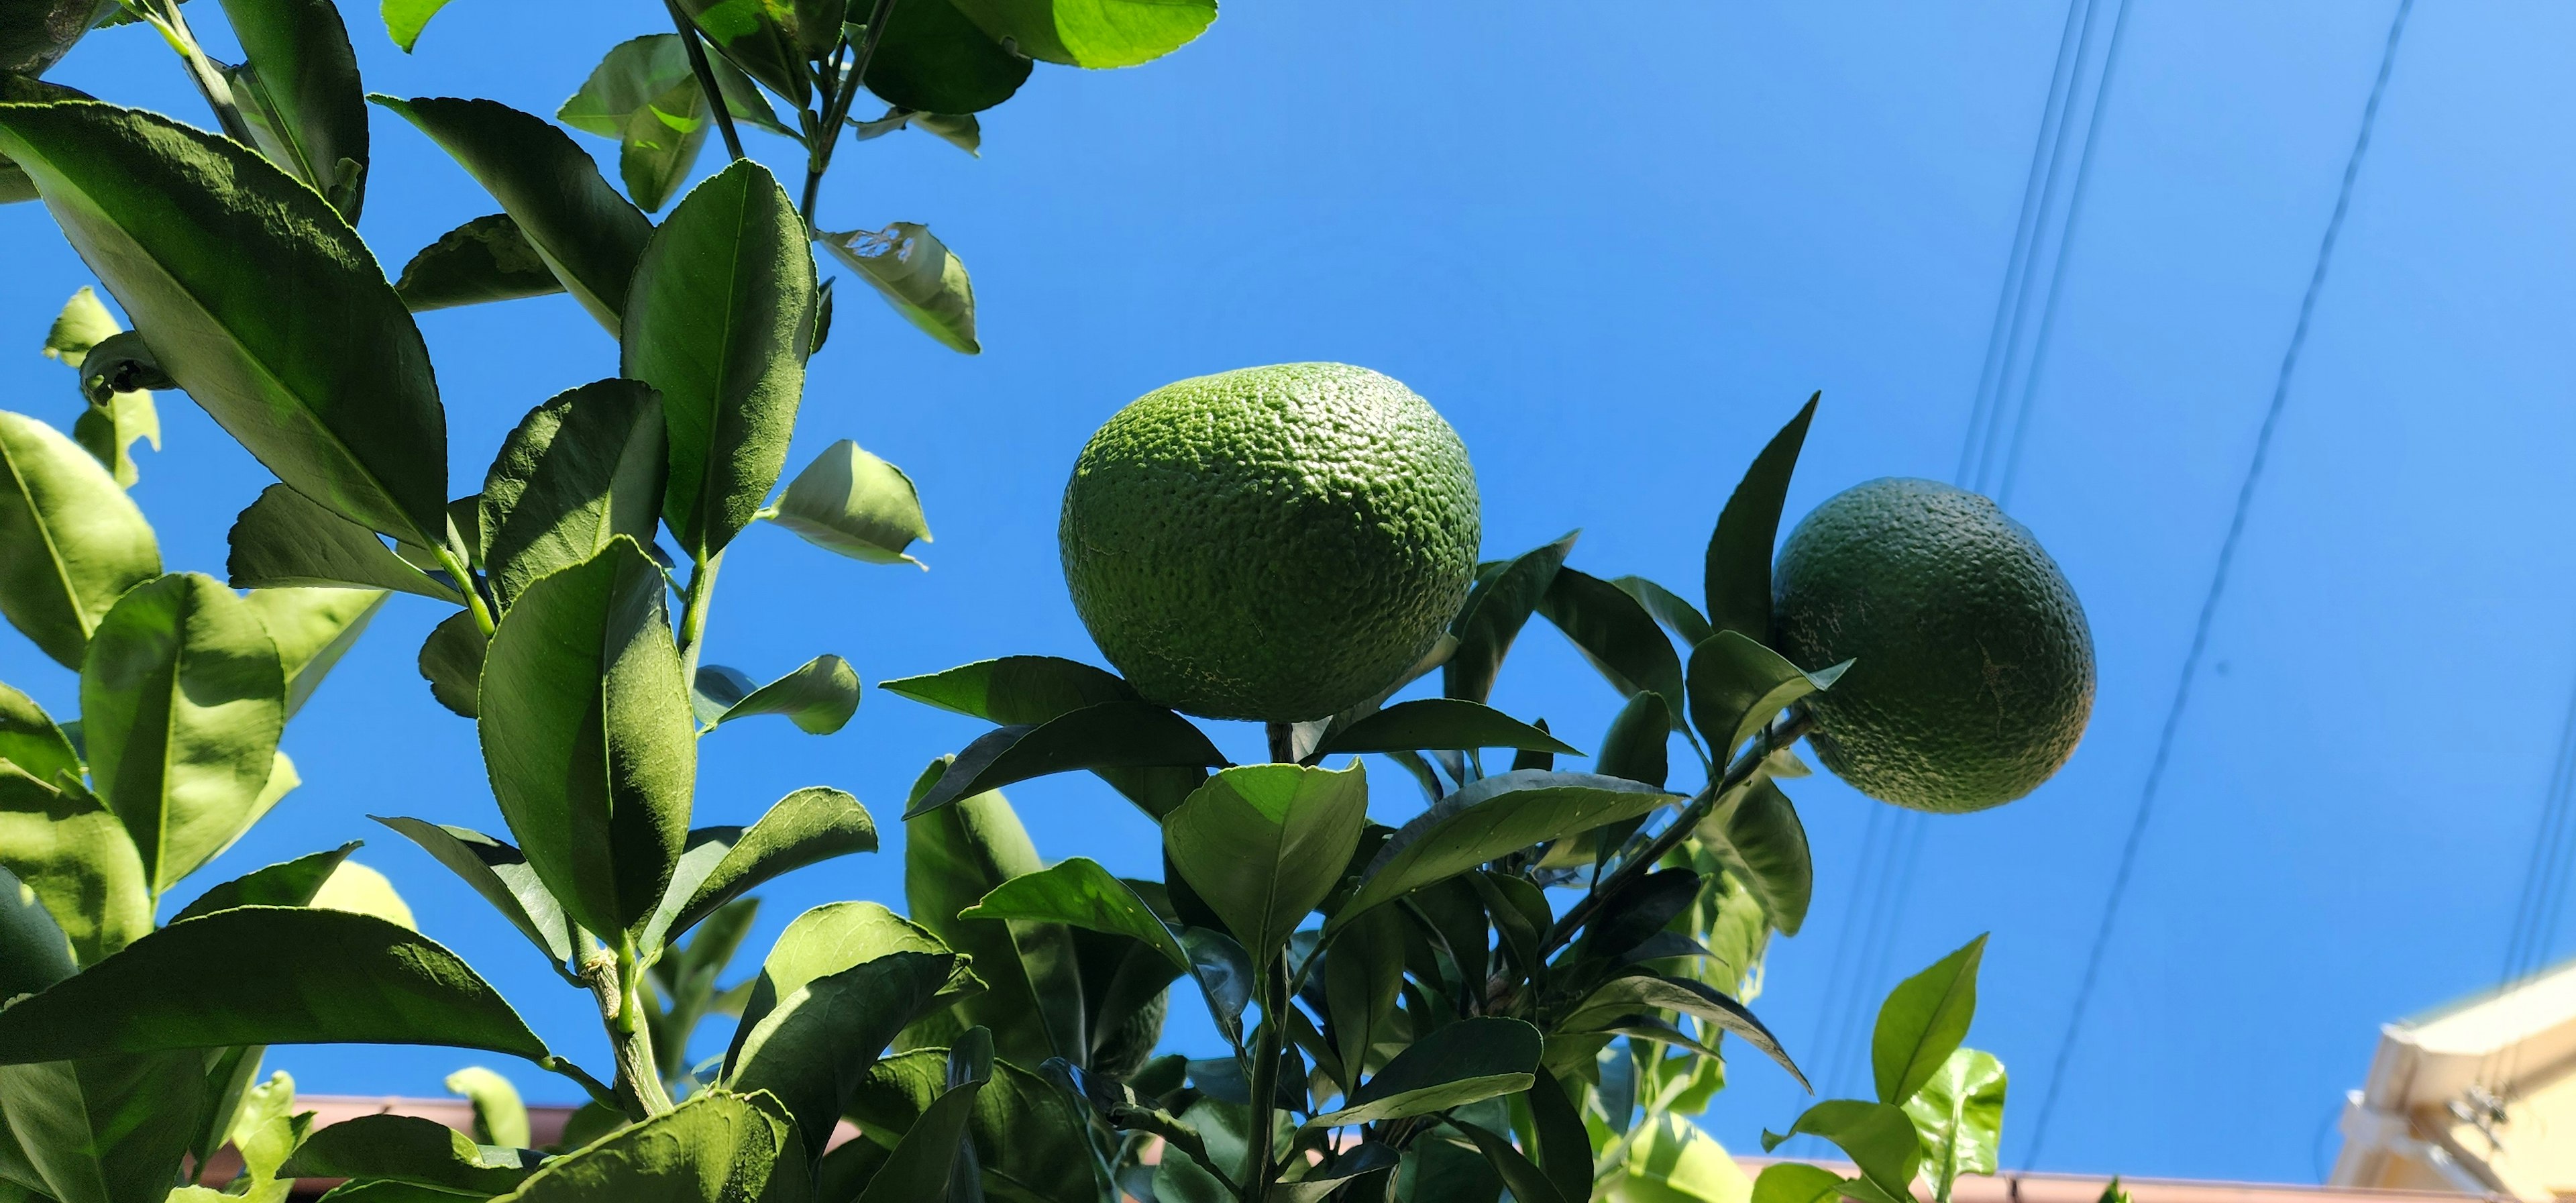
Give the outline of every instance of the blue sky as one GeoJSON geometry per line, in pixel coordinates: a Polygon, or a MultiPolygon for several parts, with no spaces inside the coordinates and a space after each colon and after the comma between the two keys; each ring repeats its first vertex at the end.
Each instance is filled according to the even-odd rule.
{"type": "MultiPolygon", "coordinates": [[[[851,282],[809,388],[795,461],[851,436],[916,477],[936,533],[927,573],[844,562],[764,527],[729,558],[708,657],[764,677],[833,650],[873,682],[1012,651],[1095,658],[1065,598],[1053,543],[1057,497],[1081,440],[1124,401],[1174,378],[1257,363],[1336,358],[1388,371],[1434,401],[1465,436],[1481,478],[1489,554],[1511,554],[1581,526],[1576,566],[1692,585],[1709,524],[1746,460],[1811,390],[1825,393],[1790,509],[1876,475],[1948,476],[1957,457],[2064,6],[2042,0],[1975,5],[1234,3],[1202,41],[1150,67],[1097,74],[1048,67],[987,120],[981,160],[913,132],[845,149],[824,203],[828,227],[928,222],[974,271],[986,354],[961,358],[911,331],[851,282]]],[[[2568,327],[2576,302],[2570,9],[2504,2],[2417,10],[2082,1045],[2043,1168],[2308,1181],[2332,1150],[2325,1123],[2366,1067],[2377,1024],[2492,983],[2576,665],[2568,327]]],[[[2014,1071],[2004,1158],[2019,1165],[2084,954],[2388,25],[2383,2],[2137,0],[2012,504],[2076,583],[2100,645],[2100,695],[2088,740],[2056,782],[2009,808],[1935,822],[1871,993],[1980,931],[1994,932],[1974,1039],[2014,1071]]],[[[358,837],[439,937],[495,979],[558,1049],[604,1063],[588,1006],[446,872],[362,816],[405,813],[499,830],[468,725],[435,707],[411,664],[438,606],[398,597],[287,736],[307,784],[203,879],[358,837]]],[[[353,4],[354,37],[375,90],[486,96],[550,114],[613,42],[658,29],[658,5],[456,0],[408,58],[353,4]]],[[[776,722],[731,727],[705,741],[699,821],[741,821],[803,784],[848,787],[889,823],[913,774],[980,727],[873,691],[848,731],[817,740],[776,722]]],[[[527,406],[615,369],[615,347],[568,299],[426,314],[461,488],[527,406]]],[[[1830,780],[1791,784],[1816,846],[1819,903],[1804,936],[1776,944],[1758,1012],[1811,1059],[1843,913],[1870,888],[1858,859],[1870,803],[1830,780]]],[[[226,526],[269,478],[181,397],[164,395],[168,441],[137,489],[173,567],[220,571],[226,526]]],[[[4,404],[69,423],[70,374],[34,353],[54,308],[88,277],[35,206],[0,209],[4,404]]],[[[380,115],[364,232],[389,265],[491,203],[414,130],[380,115]]],[[[1087,777],[1013,791],[1042,852],[1151,872],[1151,826],[1087,777]]],[[[1587,744],[1617,700],[1550,631],[1532,630],[1497,699],[1587,744]]],[[[176,65],[146,32],[94,36],[54,77],[203,123],[176,65]]],[[[465,1056],[436,1049],[276,1049],[307,1091],[429,1094],[465,1056]]],[[[899,845],[800,874],[767,891],[762,936],[820,900],[900,897],[899,845]]],[[[1800,1105],[1781,1073],[1746,1058],[1705,1123],[1738,1150],[1800,1105]]],[[[68,714],[71,675],[7,638],[0,676],[68,714]]],[[[1409,789],[1379,764],[1381,812],[1410,808],[1409,789]]],[[[534,1096],[570,1093],[532,1068],[503,1065],[534,1096]]],[[[1208,1048],[1204,1022],[1175,1022],[1174,1039],[1208,1048]]]]}

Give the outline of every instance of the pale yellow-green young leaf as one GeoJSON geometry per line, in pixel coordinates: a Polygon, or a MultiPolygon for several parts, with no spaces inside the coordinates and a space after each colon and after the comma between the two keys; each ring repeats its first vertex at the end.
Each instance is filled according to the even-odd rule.
{"type": "Polygon", "coordinates": [[[73,294],[49,328],[42,353],[73,368],[79,368],[89,349],[113,334],[121,332],[123,327],[98,298],[91,287],[83,286],[73,294]]]}
{"type": "Polygon", "coordinates": [[[474,1115],[474,1139],[478,1144],[515,1148],[531,1148],[532,1140],[529,1118],[524,1102],[509,1079],[497,1072],[482,1066],[469,1066],[447,1076],[444,1081],[447,1091],[470,1100],[474,1115]]]}
{"type": "Polygon", "coordinates": [[[870,563],[922,563],[906,551],[912,541],[932,542],[914,483],[900,469],[845,439],[831,445],[797,475],[767,514],[771,520],[820,547],[870,563]]]}
{"type": "Polygon", "coordinates": [[[161,446],[161,429],[152,392],[148,390],[130,390],[111,393],[106,403],[89,405],[74,421],[73,439],[109,470],[119,485],[130,489],[139,479],[139,470],[130,450],[136,441],[146,441],[157,451],[161,446]]]}
{"type": "Polygon", "coordinates": [[[412,52],[427,23],[445,4],[448,0],[381,0],[380,11],[382,20],[392,41],[406,53],[412,52]]]}
{"type": "Polygon", "coordinates": [[[295,1087],[290,1074],[274,1070],[267,1080],[246,1088],[226,1138],[241,1153],[244,1169],[254,1188],[275,1181],[278,1168],[285,1163],[310,1126],[311,1112],[299,1116],[294,1109],[295,1087]]]}
{"type": "Polygon", "coordinates": [[[412,911],[383,874],[353,860],[342,862],[325,881],[309,903],[311,907],[370,915],[412,930],[417,930],[412,911]]]}
{"type": "Polygon", "coordinates": [[[923,225],[897,221],[881,231],[856,231],[821,234],[819,239],[834,256],[859,272],[901,315],[945,345],[967,354],[981,353],[975,330],[975,305],[971,281],[963,262],[923,225]]]}
{"type": "Polygon", "coordinates": [[[1601,1197],[1611,1203],[1744,1203],[1750,1196],[1752,1183],[1718,1142],[1684,1118],[1665,1112],[1643,1117],[1601,1197]]]}

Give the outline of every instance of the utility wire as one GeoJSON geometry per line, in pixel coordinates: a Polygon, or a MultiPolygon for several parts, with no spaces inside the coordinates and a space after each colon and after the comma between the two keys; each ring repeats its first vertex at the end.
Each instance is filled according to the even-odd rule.
{"type": "Polygon", "coordinates": [[[2312,320],[2349,205],[2414,0],[2399,0],[2338,190],[2276,379],[2172,696],[2074,999],[2065,1033],[2056,1052],[2024,1165],[2025,1171],[2038,1160],[2063,1091],[2069,1061],[2099,979],[2104,956],[2127,891],[2190,696],[2190,689],[2207,647],[2216,611],[2236,555],[2312,320]]]}

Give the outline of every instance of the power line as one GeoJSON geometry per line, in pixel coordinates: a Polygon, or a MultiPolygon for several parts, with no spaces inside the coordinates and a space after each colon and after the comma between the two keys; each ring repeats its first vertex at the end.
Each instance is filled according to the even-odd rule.
{"type": "Polygon", "coordinates": [[[2036,1165],[2062,1092],[2068,1064],[2099,977],[2105,950],[2112,935],[2189,699],[2191,685],[2208,644],[2214,616],[2247,523],[2247,519],[2309,330],[2392,69],[2413,0],[2399,0],[2338,190],[2255,443],[2177,681],[2071,1010],[2068,1025],[2057,1051],[2024,1166],[2036,1165]]]}

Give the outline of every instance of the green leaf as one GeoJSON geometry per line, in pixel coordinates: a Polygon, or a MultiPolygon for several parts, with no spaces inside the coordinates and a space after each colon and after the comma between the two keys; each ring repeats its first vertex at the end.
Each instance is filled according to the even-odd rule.
{"type": "Polygon", "coordinates": [[[623,374],[660,390],[669,437],[670,474],[663,516],[686,551],[700,563],[719,551],[757,514],[783,467],[801,396],[816,293],[815,273],[802,222],[788,196],[758,163],[742,159],[693,189],[650,240],[636,266],[621,335],[623,374]]]}
{"type": "Polygon", "coordinates": [[[0,1065],[240,1045],[343,1043],[431,1044],[482,1049],[543,1061],[547,1049],[491,987],[444,947],[384,919],[345,911],[298,907],[242,907],[204,915],[154,931],[51,988],[0,1011],[0,1065]],[[244,959],[262,972],[207,975],[202,967],[244,959]],[[167,989],[174,980],[193,983],[185,992],[167,989]]]}
{"type": "Polygon", "coordinates": [[[1722,630],[1691,653],[1688,681],[1690,719],[1721,761],[1788,706],[1831,685],[1844,668],[1840,664],[1810,675],[1762,644],[1733,630],[1722,630]]]}
{"type": "Polygon", "coordinates": [[[921,563],[906,552],[911,543],[932,541],[913,482],[898,468],[845,439],[832,444],[795,477],[764,516],[816,546],[869,563],[921,563]]]}
{"type": "Polygon", "coordinates": [[[1664,587],[1644,577],[1631,575],[1614,578],[1610,583],[1637,600],[1657,621],[1675,634],[1685,647],[1696,647],[1714,634],[1715,630],[1695,606],[1664,587]]]}
{"type": "Polygon", "coordinates": [[[634,38],[612,48],[576,93],[559,108],[555,119],[573,128],[621,141],[620,170],[630,196],[646,212],[660,209],[686,175],[705,138],[712,115],[677,34],[663,33],[634,38]]]}
{"type": "Polygon", "coordinates": [[[1970,1026],[1976,1006],[1976,979],[1987,936],[1981,935],[1895,987],[1883,1003],[1873,1031],[1871,1047],[1874,1086],[1882,1103],[1902,1105],[1939,1071],[1959,1047],[1970,1026]]]}
{"type": "Polygon", "coordinates": [[[267,866],[209,889],[173,916],[173,923],[221,910],[244,906],[303,906],[311,904],[324,885],[361,843],[353,840],[333,850],[311,854],[267,866]]]}
{"type": "MultiPolygon", "coordinates": [[[[1611,1180],[1614,1197],[1669,1200],[1673,1203],[1743,1203],[1755,1191],[1726,1149],[1689,1120],[1666,1110],[1641,1119],[1631,1136],[1617,1173],[1611,1180]]],[[[1817,1203],[1812,1197],[1795,1203],[1817,1203]]]]}
{"type": "Polygon", "coordinates": [[[1591,1198],[1593,1177],[1593,1149],[1579,1105],[1582,1083],[1578,1080],[1571,1092],[1561,1076],[1541,1070],[1524,1100],[1531,1117],[1535,1159],[1561,1198],[1581,1203],[1591,1198]]]}
{"type": "Polygon", "coordinates": [[[470,1066],[447,1075],[443,1083],[448,1092],[469,1099],[474,1115],[472,1135],[478,1144],[499,1146],[510,1149],[525,1149],[532,1145],[529,1117],[525,1105],[515,1087],[505,1076],[482,1066],[470,1066]]]}
{"type": "Polygon", "coordinates": [[[94,400],[75,420],[72,432],[74,440],[111,472],[120,487],[131,488],[139,479],[139,469],[130,450],[136,441],[147,441],[157,450],[161,445],[161,427],[152,394],[148,389],[110,391],[104,402],[94,400]]]}
{"type": "Polygon", "coordinates": [[[1000,724],[1039,725],[1081,707],[1116,701],[1141,701],[1130,685],[1110,672],[1071,660],[1045,656],[1014,656],[975,662],[938,673],[881,682],[879,689],[944,709],[1000,724]]]}
{"type": "Polygon", "coordinates": [[[780,1099],[795,1118],[810,1157],[819,1157],[858,1083],[900,1031],[931,1005],[959,962],[952,954],[892,953],[807,983],[785,996],[739,1039],[727,1062],[726,1085],[740,1092],[769,1091],[780,1099]]]}
{"type": "MultiPolygon", "coordinates": [[[[931,931],[875,902],[833,902],[811,908],[790,922],[772,946],[743,1009],[739,1035],[749,1033],[783,999],[812,982],[895,953],[948,954],[953,950],[931,931]]],[[[972,996],[985,988],[982,974],[961,961],[953,969],[938,998],[945,1004],[972,996]]]]}
{"type": "Polygon", "coordinates": [[[749,680],[733,670],[711,667],[701,668],[693,697],[698,707],[695,717],[709,729],[740,718],[762,715],[784,715],[808,734],[827,735],[839,731],[855,713],[860,701],[860,684],[856,672],[838,655],[825,654],[758,688],[746,688],[749,680]]]}
{"type": "Polygon", "coordinates": [[[1355,1079],[1366,1069],[1372,1049],[1394,1031],[1388,1026],[1399,1000],[1404,968],[1405,924],[1400,912],[1379,907],[1340,931],[1327,952],[1323,972],[1325,1007],[1346,1077],[1355,1079]]]}
{"type": "Polygon", "coordinates": [[[395,285],[397,293],[412,312],[548,295],[567,290],[509,214],[493,214],[471,219],[415,254],[405,265],[395,285]]]}
{"type": "Polygon", "coordinates": [[[559,967],[570,961],[576,937],[558,902],[517,848],[470,829],[430,824],[419,819],[372,817],[413,841],[466,882],[559,967]]]}
{"type": "Polygon", "coordinates": [[[449,0],[380,0],[381,16],[390,39],[406,53],[411,52],[428,22],[449,0]]]}
{"type": "Polygon", "coordinates": [[[898,108],[934,113],[967,115],[990,108],[1010,98],[1032,73],[1032,61],[1003,47],[949,0],[918,0],[896,6],[867,70],[864,83],[870,92],[898,108]]]}
{"type": "Polygon", "coordinates": [[[320,505],[283,484],[270,486],[237,518],[229,534],[228,578],[234,587],[254,589],[349,587],[402,591],[461,605],[465,598],[449,581],[433,578],[386,547],[375,532],[320,505]]]}
{"type": "MultiPolygon", "coordinates": [[[[0,999],[39,991],[71,975],[76,969],[68,938],[61,927],[55,922],[36,893],[5,868],[0,868],[0,999]]],[[[8,818],[0,811],[0,831],[8,830],[8,818]]],[[[7,1178],[5,1169],[0,1169],[0,1181],[7,1178]]]]}
{"type": "Polygon", "coordinates": [[[1005,1060],[1033,1066],[1057,1055],[1081,1063],[1087,1050],[1077,949],[1070,932],[1061,922],[972,920],[963,914],[1004,883],[1036,872],[1044,865],[1015,812],[1000,792],[980,792],[906,821],[905,890],[910,914],[949,946],[968,955],[989,989],[956,1009],[958,1025],[989,1027],[1005,1060]]]}
{"type": "Polygon", "coordinates": [[[1055,923],[1133,939],[1171,962],[1178,971],[1191,971],[1192,960],[1178,938],[1137,892],[1090,858],[1074,857],[1045,869],[1013,876],[987,892],[979,903],[957,914],[960,920],[1021,920],[1055,923]]]}
{"type": "MultiPolygon", "coordinates": [[[[264,1198],[283,1198],[291,1184],[276,1182],[278,1170],[310,1131],[313,1112],[294,1112],[294,1082],[284,1071],[273,1072],[265,1082],[254,1083],[262,1049],[228,1051],[248,1055],[219,1057],[209,1076],[209,1087],[239,1085],[239,1090],[220,1089],[213,1112],[225,1114],[223,1132],[205,1141],[205,1154],[223,1140],[230,1140],[243,1161],[244,1193],[264,1198]]],[[[207,1157],[192,1149],[202,1166],[207,1157]]]]}
{"type": "Polygon", "coordinates": [[[58,663],[78,668],[90,636],[117,598],[129,588],[160,574],[160,558],[153,530],[107,469],[70,439],[43,422],[19,414],[0,412],[0,613],[58,663]]]}
{"type": "Polygon", "coordinates": [[[1417,1039],[1350,1095],[1342,1108],[1314,1117],[1310,1127],[1335,1127],[1429,1114],[1485,1099],[1529,1090],[1535,1079],[1543,1041],[1538,1028],[1517,1019],[1481,1015],[1445,1025],[1417,1039]]]}
{"type": "Polygon", "coordinates": [[[1485,778],[1447,797],[1390,838],[1371,865],[1357,892],[1335,912],[1325,927],[1330,935],[1367,910],[1520,849],[1650,812],[1678,797],[1642,783],[1600,776],[1523,770],[1485,778]]]}
{"type": "Polygon", "coordinates": [[[1467,1136],[1503,1180],[1516,1203],[1565,1203],[1566,1198],[1546,1175],[1505,1137],[1476,1124],[1452,1117],[1448,1121],[1451,1126],[1467,1136]]]}
{"type": "Polygon", "coordinates": [[[789,871],[841,856],[877,850],[879,836],[866,809],[850,794],[826,787],[807,787],[784,796],[749,827],[708,828],[690,832],[690,848],[662,906],[646,929],[645,943],[652,946],[678,936],[742,894],[789,871]],[[703,873],[691,880],[691,862],[710,861],[703,873]]]}
{"type": "Polygon", "coordinates": [[[1165,851],[1174,866],[1261,966],[1278,954],[1298,925],[1339,883],[1366,826],[1367,788],[1364,769],[1356,762],[1342,771],[1278,764],[1241,766],[1218,773],[1165,818],[1165,851]]]}
{"type": "Polygon", "coordinates": [[[293,176],[320,192],[352,227],[358,222],[369,155],[367,117],[356,57],[333,0],[224,0],[222,8],[248,62],[234,71],[235,93],[263,153],[293,176]]]}
{"type": "Polygon", "coordinates": [[[1997,1172],[2000,1136],[2006,1099],[2007,1077],[2002,1063],[1989,1053],[1963,1047],[1956,1050],[1927,1081],[1902,1104],[1919,1134],[1934,1177],[1937,1198],[1948,1199],[1955,1179],[1962,1174],[1992,1175],[1997,1172]]]}
{"type": "Polygon", "coordinates": [[[263,812],[263,792],[273,769],[284,718],[285,678],[275,643],[255,610],[219,583],[199,574],[175,574],[138,586],[125,594],[101,621],[83,665],[80,688],[86,749],[96,792],[127,827],[156,896],[228,846],[263,812]]]}
{"type": "Polygon", "coordinates": [[[921,1114],[894,1147],[886,1161],[859,1195],[856,1203],[943,1203],[953,1197],[952,1183],[965,1175],[958,1173],[960,1143],[966,1140],[978,1097],[992,1074],[989,1037],[985,1038],[978,1057],[964,1048],[952,1049],[947,1087],[921,1114]]]}
{"type": "Polygon", "coordinates": [[[1006,725],[968,744],[941,778],[905,812],[908,819],[946,806],[961,798],[1039,776],[1081,769],[1224,765],[1224,757],[1198,728],[1167,708],[1144,702],[1107,702],[1080,708],[1037,725],[1006,725]]]}
{"type": "Polygon", "coordinates": [[[668,460],[662,405],[651,387],[633,380],[609,379],[562,392],[531,410],[505,439],[487,475],[478,503],[482,551],[494,591],[506,608],[533,581],[563,567],[588,561],[620,534],[649,545],[659,520],[668,460]]]}
{"type": "Polygon", "coordinates": [[[1675,721],[1679,720],[1686,697],[1682,661],[1650,612],[1634,597],[1614,584],[1572,569],[1560,567],[1540,600],[1539,612],[1566,634],[1588,661],[1626,697],[1646,690],[1663,696],[1675,721]]]}
{"type": "Polygon", "coordinates": [[[94,797],[68,779],[59,790],[7,766],[0,766],[0,865],[32,891],[66,935],[77,963],[93,965],[153,929],[153,893],[139,856],[123,824],[94,797]]]}
{"type": "Polygon", "coordinates": [[[859,273],[901,315],[942,344],[965,354],[981,354],[976,332],[974,292],[966,267],[925,225],[897,221],[882,230],[818,234],[819,240],[834,256],[859,273]]]}
{"type": "Polygon", "coordinates": [[[1856,1196],[1878,1203],[1899,1203],[1912,1198],[1911,1185],[1921,1164],[1922,1152],[1914,1127],[1906,1112],[1894,1105],[1839,1098],[1818,1103],[1799,1116],[1785,1135],[1764,1132],[1763,1145],[1767,1152],[1792,1135],[1807,1134],[1818,1135],[1842,1149],[1861,1172],[1861,1178],[1848,1185],[1856,1196]]]}
{"type": "Polygon", "coordinates": [[[81,286],[72,294],[49,327],[41,353],[75,369],[80,368],[87,351],[125,329],[88,286],[81,286]]]}
{"type": "Polygon", "coordinates": [[[542,1155],[526,1148],[480,1146],[470,1137],[434,1120],[408,1115],[371,1113],[319,1129],[294,1151],[280,1172],[286,1177],[387,1180],[480,1197],[505,1193],[516,1188],[538,1168],[542,1155]]]}
{"type": "Polygon", "coordinates": [[[1544,731],[1479,703],[1450,698],[1431,698],[1400,703],[1355,722],[1338,733],[1327,736],[1315,755],[1434,749],[1470,750],[1485,748],[1510,748],[1579,756],[1584,754],[1544,731]]]}
{"type": "Polygon", "coordinates": [[[1779,521],[1790,479],[1819,399],[1819,393],[1811,398],[1757,455],[1723,509],[1706,551],[1705,590],[1709,618],[1715,630],[1732,631],[1762,644],[1770,640],[1772,593],[1771,568],[1779,521]]]}
{"type": "Polygon", "coordinates": [[[1730,871],[1744,882],[1761,905],[1771,925],[1785,935],[1794,936],[1801,926],[1812,896],[1813,868],[1804,828],[1788,798],[1769,780],[1758,778],[1723,802],[1702,824],[1697,835],[1730,871]]]}
{"type": "Polygon", "coordinates": [[[409,930],[417,930],[416,921],[408,905],[381,872],[350,859],[336,866],[310,901],[309,906],[374,916],[409,930]]]}
{"type": "Polygon", "coordinates": [[[43,1180],[46,1193],[60,1203],[127,1203],[134,1200],[161,1200],[176,1179],[194,1133],[198,1111],[207,1104],[202,1057],[165,1053],[160,1055],[103,1057],[74,1061],[0,1066],[0,1118],[43,1180]]]}
{"type": "Polygon", "coordinates": [[[330,588],[262,588],[249,593],[244,599],[259,617],[276,645],[287,683],[285,713],[291,720],[349,648],[355,644],[389,596],[382,590],[330,588]]]}
{"type": "Polygon", "coordinates": [[[1787,1070],[1804,1087],[1809,1087],[1806,1078],[1769,1031],[1741,1002],[1702,983],[1691,979],[1660,976],[1641,971],[1611,980],[1596,989],[1559,1023],[1563,1030],[1580,1030],[1643,1011],[1674,1011],[1711,1023],[1743,1039],[1787,1070]]]}
{"type": "Polygon", "coordinates": [[[237,143],[146,113],[86,102],[0,107],[0,151],[30,173],[67,236],[142,331],[168,375],[282,481],[354,521],[428,547],[445,531],[446,431],[424,342],[366,246],[325,200],[237,143]]]}
{"type": "Polygon", "coordinates": [[[1502,563],[1480,566],[1476,584],[1450,628],[1460,645],[1443,666],[1445,696],[1482,703],[1490,694],[1499,669],[1517,635],[1540,604],[1580,533],[1572,532],[1554,542],[1502,563]]]}
{"type": "Polygon", "coordinates": [[[680,0],[679,7],[688,14],[721,57],[762,83],[799,108],[805,108],[810,94],[805,48],[794,25],[796,15],[789,0],[680,0]]]}
{"type": "Polygon", "coordinates": [[[511,1193],[498,1198],[509,1203],[589,1203],[598,1199],[639,1203],[732,1203],[743,1200],[793,1200],[803,1198],[800,1160],[790,1155],[791,1129],[752,1100],[718,1089],[692,1095],[673,1109],[621,1129],[567,1156],[550,1159],[511,1193]]]}
{"type": "Polygon", "coordinates": [[[593,160],[560,129],[532,115],[490,101],[441,98],[399,99],[373,94],[368,99],[405,118],[441,145],[498,200],[529,246],[590,314],[613,333],[619,330],[630,284],[653,230],[650,219],[606,183],[593,160]]]}
{"type": "Polygon", "coordinates": [[[1820,1167],[1794,1162],[1775,1162],[1762,1170],[1752,1187],[1750,1203],[1818,1203],[1838,1197],[1838,1189],[1845,1182],[1841,1177],[1820,1167]]]}
{"type": "Polygon", "coordinates": [[[1132,66],[1156,59],[1192,41],[1217,18],[1217,0],[955,0],[958,6],[996,40],[1009,39],[1021,53],[1045,61],[1081,67],[1106,68],[1132,66]]]}
{"type": "Polygon", "coordinates": [[[0,684],[0,761],[12,764],[40,782],[51,782],[59,772],[70,772],[77,780],[82,774],[81,760],[66,734],[31,697],[5,684],[0,684]]]}
{"type": "Polygon", "coordinates": [[[529,585],[495,631],[482,671],[478,727],[495,796],[528,861],[574,920],[593,932],[622,933],[650,917],[660,903],[686,836],[695,768],[695,732],[665,607],[667,595],[661,569],[631,540],[620,537],[586,563],[558,571],[529,585]]]}
{"type": "MultiPolygon", "coordinates": [[[[853,116],[846,121],[853,129],[852,137],[858,141],[872,140],[904,128],[917,128],[980,158],[981,131],[979,119],[972,114],[942,114],[919,112],[893,105],[883,117],[870,121],[863,121],[853,116]]],[[[870,75],[877,75],[877,64],[885,58],[882,44],[879,49],[879,59],[871,62],[870,75]]]]}

